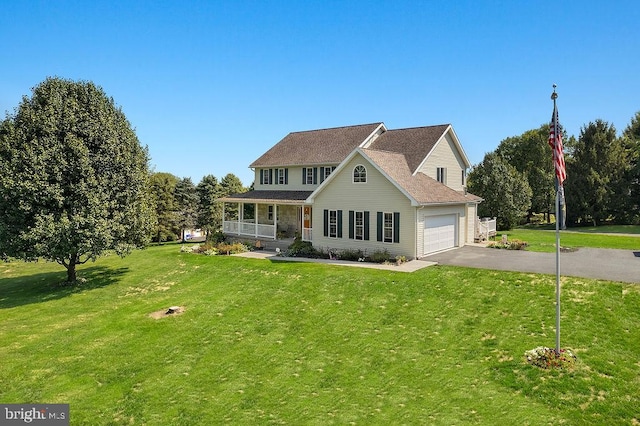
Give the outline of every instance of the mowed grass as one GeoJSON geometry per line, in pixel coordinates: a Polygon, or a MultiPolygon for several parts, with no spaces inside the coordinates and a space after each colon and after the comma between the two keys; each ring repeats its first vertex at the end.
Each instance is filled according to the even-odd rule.
{"type": "Polygon", "coordinates": [[[579,360],[572,371],[543,371],[524,362],[524,352],[537,346],[555,346],[555,277],[448,267],[430,267],[411,274],[308,263],[292,263],[234,257],[208,257],[179,252],[179,246],[167,245],[133,253],[128,258],[108,257],[84,266],[79,274],[87,280],[81,287],[59,287],[66,274],[56,264],[0,264],[0,403],[70,403],[72,425],[355,424],[367,425],[414,424],[637,424],[640,420],[640,287],[636,285],[563,277],[562,345],[575,351],[579,360]],[[156,320],[148,314],[175,305],[185,307],[185,313],[156,320]]]}
{"type": "MultiPolygon", "coordinates": [[[[595,228],[572,228],[560,231],[560,246],[566,248],[576,248],[583,247],[616,249],[633,250],[640,250],[640,226],[611,226],[595,228]]],[[[517,228],[509,231],[499,231],[496,240],[500,240],[502,234],[506,234],[509,239],[516,239],[528,242],[527,250],[541,252],[555,252],[556,234],[555,230],[531,229],[517,228]]]]}

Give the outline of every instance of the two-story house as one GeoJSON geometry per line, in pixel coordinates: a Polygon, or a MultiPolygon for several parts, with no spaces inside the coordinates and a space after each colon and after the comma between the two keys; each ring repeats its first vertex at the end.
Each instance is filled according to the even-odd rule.
{"type": "Polygon", "coordinates": [[[442,125],[390,130],[382,123],[360,125],[290,133],[250,165],[255,173],[254,190],[224,198],[223,232],[251,238],[262,239],[290,238],[298,234],[317,248],[338,250],[357,249],[370,253],[385,249],[393,256],[402,255],[410,259],[473,242],[476,235],[477,205],[483,200],[466,192],[466,174],[470,163],[451,125],[442,125]]]}

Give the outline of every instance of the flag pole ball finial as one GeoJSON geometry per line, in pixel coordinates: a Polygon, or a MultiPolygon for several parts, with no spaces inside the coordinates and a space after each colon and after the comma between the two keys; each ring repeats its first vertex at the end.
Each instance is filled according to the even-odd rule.
{"type": "Polygon", "coordinates": [[[557,85],[555,84],[553,84],[553,92],[551,96],[551,99],[555,100],[556,98],[557,100],[558,94],[557,96],[556,89],[557,85]]]}

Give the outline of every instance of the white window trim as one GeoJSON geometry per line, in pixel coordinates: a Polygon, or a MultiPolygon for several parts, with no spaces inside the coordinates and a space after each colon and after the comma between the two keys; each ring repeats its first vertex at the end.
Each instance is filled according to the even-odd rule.
{"type": "Polygon", "coordinates": [[[324,176],[323,180],[326,180],[335,169],[335,166],[331,167],[328,166],[324,168],[324,176]]]}
{"type": "Polygon", "coordinates": [[[446,185],[447,183],[447,169],[444,167],[439,167],[438,166],[436,175],[437,179],[436,180],[446,185]]]}
{"type": "Polygon", "coordinates": [[[328,213],[328,237],[331,238],[338,238],[338,211],[336,210],[329,210],[328,213]],[[335,230],[332,234],[332,225],[335,225],[333,229],[335,230]]]}
{"type": "Polygon", "coordinates": [[[356,240],[360,240],[364,241],[364,236],[365,218],[364,220],[365,215],[364,211],[354,211],[354,239],[356,240]],[[358,216],[360,216],[361,221],[360,226],[358,223],[358,216]],[[360,230],[360,235],[358,235],[358,230],[360,230]]]}
{"type": "Polygon", "coordinates": [[[393,212],[383,212],[383,243],[393,243],[394,241],[394,231],[395,229],[394,216],[393,212]],[[389,215],[391,219],[391,225],[389,228],[387,225],[387,215],[389,215]],[[390,236],[388,239],[387,236],[387,231],[390,231],[390,236]]]}
{"type": "Polygon", "coordinates": [[[367,183],[367,169],[364,165],[360,164],[358,164],[353,168],[352,177],[352,182],[356,184],[362,184],[367,183]],[[363,174],[362,171],[359,175],[359,179],[365,179],[363,180],[356,181],[356,169],[360,168],[360,166],[363,170],[363,174]]]}

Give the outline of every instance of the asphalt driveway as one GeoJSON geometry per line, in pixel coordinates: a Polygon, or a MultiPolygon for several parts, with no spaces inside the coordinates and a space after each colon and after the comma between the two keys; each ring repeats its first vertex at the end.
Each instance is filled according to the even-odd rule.
{"type": "MultiPolygon", "coordinates": [[[[511,250],[492,249],[484,247],[468,245],[460,248],[427,256],[420,260],[435,262],[444,265],[463,266],[477,268],[549,274],[556,275],[556,254],[511,250]]],[[[634,283],[640,283],[640,247],[637,251],[629,250],[582,248],[572,252],[560,253],[560,270],[561,276],[571,276],[634,283]]]]}

